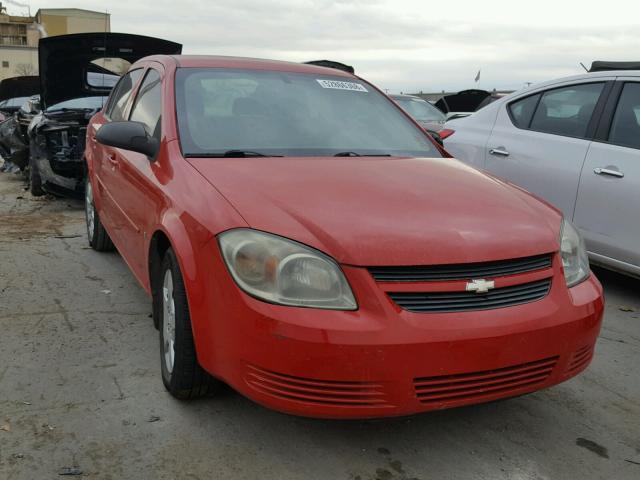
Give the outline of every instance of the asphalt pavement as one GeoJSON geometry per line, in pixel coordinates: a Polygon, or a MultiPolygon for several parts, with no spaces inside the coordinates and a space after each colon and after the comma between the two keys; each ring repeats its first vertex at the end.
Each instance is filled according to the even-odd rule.
{"type": "Polygon", "coordinates": [[[167,395],[160,380],[158,334],[152,325],[150,301],[117,253],[99,254],[87,247],[82,204],[77,201],[30,197],[18,175],[0,174],[0,480],[34,480],[63,478],[61,474],[94,479],[314,479],[322,480],[567,479],[640,479],[640,281],[601,270],[595,271],[605,287],[607,304],[603,327],[593,363],[582,375],[550,389],[510,400],[396,419],[369,421],[333,421],[298,418],[264,409],[226,387],[217,397],[190,402],[179,402],[167,395]]]}

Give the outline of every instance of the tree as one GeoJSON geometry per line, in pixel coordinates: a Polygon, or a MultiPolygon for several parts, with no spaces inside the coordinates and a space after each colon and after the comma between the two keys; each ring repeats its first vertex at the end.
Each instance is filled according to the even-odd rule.
{"type": "Polygon", "coordinates": [[[16,65],[15,70],[16,75],[21,76],[27,76],[36,75],[36,71],[35,67],[31,64],[25,63],[21,63],[16,65]]]}

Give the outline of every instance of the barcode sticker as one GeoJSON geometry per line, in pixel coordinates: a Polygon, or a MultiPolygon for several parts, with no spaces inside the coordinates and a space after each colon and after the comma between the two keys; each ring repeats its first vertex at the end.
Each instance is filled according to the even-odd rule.
{"type": "Polygon", "coordinates": [[[331,80],[321,79],[317,79],[317,81],[323,88],[332,89],[346,90],[359,92],[363,92],[367,93],[368,91],[364,86],[358,83],[342,81],[331,80]]]}

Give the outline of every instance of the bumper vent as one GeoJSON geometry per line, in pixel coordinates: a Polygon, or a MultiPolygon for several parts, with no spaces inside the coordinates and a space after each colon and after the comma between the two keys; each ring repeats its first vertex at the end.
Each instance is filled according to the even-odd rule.
{"type": "Polygon", "coordinates": [[[484,294],[463,291],[449,292],[431,292],[427,293],[417,292],[404,293],[400,292],[387,292],[388,296],[398,305],[405,310],[418,313],[441,312],[458,312],[502,308],[536,301],[545,297],[549,292],[551,284],[551,278],[542,280],[508,287],[497,288],[484,294]]]}
{"type": "Polygon", "coordinates": [[[593,357],[593,346],[585,346],[575,352],[574,353],[569,362],[565,374],[567,376],[572,376],[576,374],[585,368],[589,364],[593,357]]]}
{"type": "Polygon", "coordinates": [[[523,364],[492,370],[444,376],[418,378],[414,379],[414,387],[418,400],[423,403],[463,402],[481,399],[486,396],[503,396],[518,395],[528,389],[536,387],[545,382],[551,374],[558,360],[557,356],[523,364]]]}
{"type": "Polygon", "coordinates": [[[329,381],[296,377],[272,372],[253,366],[249,365],[245,379],[248,385],[260,392],[278,398],[309,404],[340,407],[380,407],[389,406],[381,383],[368,382],[329,381]]]}
{"type": "Polygon", "coordinates": [[[552,264],[552,254],[541,255],[509,260],[476,263],[424,266],[376,267],[369,267],[369,271],[377,282],[416,282],[462,280],[478,278],[493,278],[550,268],[552,264]]]}

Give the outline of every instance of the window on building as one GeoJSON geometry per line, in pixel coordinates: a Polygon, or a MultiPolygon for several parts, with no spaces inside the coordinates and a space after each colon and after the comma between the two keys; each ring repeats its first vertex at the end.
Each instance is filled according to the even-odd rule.
{"type": "Polygon", "coordinates": [[[5,23],[0,23],[0,45],[7,45],[20,46],[27,45],[27,27],[25,24],[5,23]]]}
{"type": "Polygon", "coordinates": [[[9,68],[9,66],[10,66],[8,61],[2,61],[2,67],[5,68],[9,68]]]}

